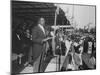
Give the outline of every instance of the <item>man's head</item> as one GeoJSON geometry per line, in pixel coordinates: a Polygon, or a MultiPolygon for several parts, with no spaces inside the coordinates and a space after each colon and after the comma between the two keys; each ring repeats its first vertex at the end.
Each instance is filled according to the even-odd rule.
{"type": "Polygon", "coordinates": [[[45,24],[45,20],[42,16],[40,19],[39,17],[38,24],[41,24],[43,27],[45,24]]]}

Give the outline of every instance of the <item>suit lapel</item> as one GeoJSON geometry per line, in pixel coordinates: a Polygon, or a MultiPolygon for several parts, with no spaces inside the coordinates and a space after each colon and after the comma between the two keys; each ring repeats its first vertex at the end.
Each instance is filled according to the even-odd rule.
{"type": "Polygon", "coordinates": [[[38,26],[39,29],[44,36],[46,36],[41,28],[38,26]]]}

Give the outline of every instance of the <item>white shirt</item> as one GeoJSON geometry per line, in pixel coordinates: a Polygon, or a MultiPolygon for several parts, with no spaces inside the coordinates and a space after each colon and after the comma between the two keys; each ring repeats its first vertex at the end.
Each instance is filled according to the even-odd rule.
{"type": "Polygon", "coordinates": [[[45,30],[43,26],[39,24],[38,25],[42,30],[45,35],[45,30]]]}
{"type": "Polygon", "coordinates": [[[73,41],[70,41],[66,40],[65,43],[66,48],[67,48],[66,55],[66,57],[70,49],[72,42],[73,41]]]}

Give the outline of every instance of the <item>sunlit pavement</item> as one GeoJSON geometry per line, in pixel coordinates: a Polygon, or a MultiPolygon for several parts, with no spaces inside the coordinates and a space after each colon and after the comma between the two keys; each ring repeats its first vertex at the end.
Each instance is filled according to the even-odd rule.
{"type": "MultiPolygon", "coordinates": [[[[51,59],[50,63],[48,65],[46,68],[45,72],[53,72],[53,71],[58,71],[58,56],[51,59]]],[[[33,73],[33,67],[32,66],[28,66],[24,68],[20,73],[33,73]]],[[[61,56],[61,65],[60,65],[60,69],[62,67],[62,65],[65,59],[65,56],[61,56]]],[[[24,74],[21,74],[21,75],[24,75],[24,74]]],[[[26,74],[25,74],[26,75],[26,74]]],[[[28,75],[28,74],[27,75],[28,75]]]]}

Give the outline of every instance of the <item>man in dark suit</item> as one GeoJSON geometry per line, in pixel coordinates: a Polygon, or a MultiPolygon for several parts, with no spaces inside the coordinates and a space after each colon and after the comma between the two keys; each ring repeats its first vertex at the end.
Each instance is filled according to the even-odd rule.
{"type": "Polygon", "coordinates": [[[39,65],[43,63],[44,62],[42,62],[44,58],[43,59],[45,52],[45,42],[47,38],[46,39],[46,34],[44,26],[45,26],[45,19],[44,18],[40,18],[38,21],[38,25],[32,29],[32,34],[33,48],[33,72],[42,72],[42,68],[43,66],[39,65]]]}

